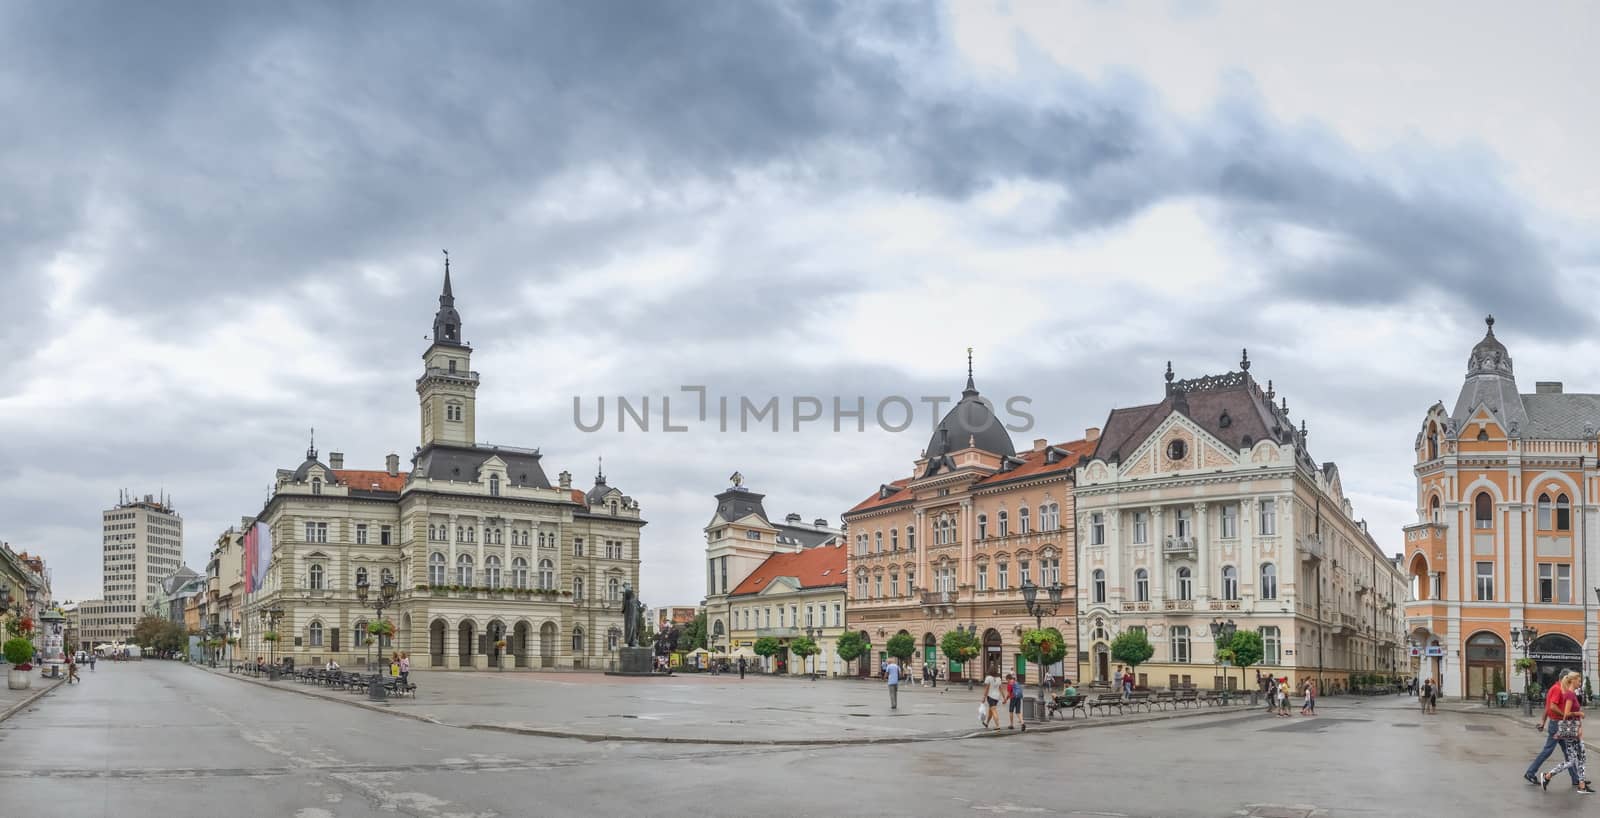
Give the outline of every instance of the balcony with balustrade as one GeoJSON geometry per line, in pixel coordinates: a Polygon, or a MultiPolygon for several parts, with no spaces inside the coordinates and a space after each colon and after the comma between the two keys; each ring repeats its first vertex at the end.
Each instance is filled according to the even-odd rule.
{"type": "Polygon", "coordinates": [[[1162,552],[1170,557],[1191,557],[1195,555],[1197,548],[1197,544],[1195,538],[1188,536],[1167,535],[1163,540],[1162,552]]]}

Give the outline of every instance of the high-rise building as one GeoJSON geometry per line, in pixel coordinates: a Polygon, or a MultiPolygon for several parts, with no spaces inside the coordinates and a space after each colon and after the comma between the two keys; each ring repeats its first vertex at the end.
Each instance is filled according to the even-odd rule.
{"type": "Polygon", "coordinates": [[[130,635],[142,611],[159,590],[160,581],[181,567],[183,541],[182,518],[171,506],[170,498],[146,495],[141,498],[123,496],[117,505],[102,514],[103,544],[102,599],[87,601],[80,605],[84,636],[98,643],[124,641],[130,635]]]}

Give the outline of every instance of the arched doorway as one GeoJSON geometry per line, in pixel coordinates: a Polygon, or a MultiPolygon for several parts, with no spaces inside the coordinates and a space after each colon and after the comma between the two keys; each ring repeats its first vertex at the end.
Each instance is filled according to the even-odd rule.
{"type": "Polygon", "coordinates": [[[1505,686],[1507,669],[1505,643],[1499,636],[1491,632],[1484,631],[1473,634],[1467,641],[1465,653],[1466,681],[1466,695],[1471,699],[1479,699],[1494,691],[1495,676],[1497,672],[1501,675],[1500,682],[1505,686]]]}
{"type": "Polygon", "coordinates": [[[931,632],[925,632],[923,639],[923,654],[924,667],[931,671],[937,671],[939,666],[936,640],[934,636],[931,632]]]}
{"type": "Polygon", "coordinates": [[[470,620],[464,620],[458,626],[458,665],[462,668],[470,668],[474,667],[473,660],[474,643],[476,636],[476,625],[470,620]]]}
{"type": "MultiPolygon", "coordinates": [[[[857,658],[857,675],[864,678],[870,676],[870,672],[872,663],[871,658],[871,654],[870,649],[857,658]]],[[[870,637],[866,631],[860,631],[859,636],[864,644],[870,645],[870,637]]]]}
{"type": "Polygon", "coordinates": [[[1110,677],[1110,651],[1108,645],[1102,642],[1096,644],[1094,648],[1095,662],[1095,681],[1108,681],[1110,677]]]}
{"type": "Polygon", "coordinates": [[[983,637],[983,652],[984,658],[983,671],[986,676],[1000,676],[1002,672],[1002,658],[1001,635],[997,630],[990,628],[985,631],[983,637]]]}
{"type": "Polygon", "coordinates": [[[445,644],[446,622],[442,619],[435,619],[429,625],[429,644],[430,666],[435,667],[443,667],[445,663],[445,644]]]}
{"type": "Polygon", "coordinates": [[[1535,681],[1541,691],[1546,690],[1559,679],[1560,675],[1568,670],[1581,671],[1583,658],[1580,646],[1575,640],[1565,634],[1549,633],[1537,637],[1533,642],[1527,656],[1535,661],[1535,681]]]}
{"type": "Polygon", "coordinates": [[[712,633],[711,648],[712,652],[721,652],[726,651],[729,647],[723,622],[720,618],[714,621],[712,633]]]}
{"type": "Polygon", "coordinates": [[[1412,590],[1414,597],[1417,601],[1429,601],[1431,591],[1428,573],[1428,563],[1424,555],[1419,550],[1413,557],[1408,566],[1408,572],[1411,582],[1412,590]]]}
{"type": "Polygon", "coordinates": [[[526,621],[520,621],[514,626],[511,648],[515,658],[514,667],[519,668],[525,668],[529,667],[528,643],[531,632],[531,625],[526,621]]]}
{"type": "Polygon", "coordinates": [[[503,621],[497,619],[491,621],[486,628],[486,651],[490,657],[489,667],[494,668],[499,668],[501,659],[506,652],[497,646],[500,641],[505,640],[507,632],[506,626],[503,621]]]}
{"type": "Polygon", "coordinates": [[[555,664],[555,653],[558,636],[558,630],[555,623],[547,621],[541,625],[539,635],[540,667],[545,668],[553,668],[555,664]]]}

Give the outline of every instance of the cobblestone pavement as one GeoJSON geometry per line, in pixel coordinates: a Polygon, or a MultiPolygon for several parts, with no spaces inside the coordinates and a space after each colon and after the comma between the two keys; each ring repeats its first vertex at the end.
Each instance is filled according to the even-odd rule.
{"type": "MultiPolygon", "coordinates": [[[[810,747],[735,747],[581,741],[472,730],[395,717],[309,697],[284,694],[171,663],[148,662],[102,668],[82,686],[60,687],[0,727],[0,786],[8,814],[66,816],[279,816],[323,818],[567,815],[962,815],[1022,814],[1203,817],[1574,815],[1600,807],[1556,785],[1547,794],[1517,778],[1540,742],[1533,730],[1511,719],[1472,713],[1419,714],[1408,699],[1326,700],[1318,718],[1278,718],[1243,710],[1066,732],[1009,734],[992,741],[942,741],[810,747]]],[[[742,697],[741,707],[780,706],[792,683],[771,682],[717,695],[742,697]]],[[[795,711],[794,724],[811,718],[795,711]]]]}

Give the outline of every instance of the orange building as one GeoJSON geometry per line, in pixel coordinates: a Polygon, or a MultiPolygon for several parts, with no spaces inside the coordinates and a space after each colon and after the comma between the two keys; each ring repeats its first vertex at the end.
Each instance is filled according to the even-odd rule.
{"type": "Polygon", "coordinates": [[[1494,336],[1492,315],[1484,338],[1471,350],[1465,382],[1451,412],[1439,402],[1429,409],[1415,442],[1419,523],[1405,527],[1406,563],[1416,600],[1406,607],[1414,669],[1439,680],[1444,695],[1477,698],[1492,690],[1498,674],[1510,691],[1522,688],[1512,661],[1525,655],[1535,660],[1541,686],[1565,668],[1584,670],[1594,656],[1597,632],[1590,608],[1597,583],[1587,560],[1600,543],[1593,534],[1600,477],[1596,445],[1600,427],[1600,395],[1566,393],[1560,382],[1538,382],[1532,395],[1519,392],[1507,348],[1494,336]]]}

